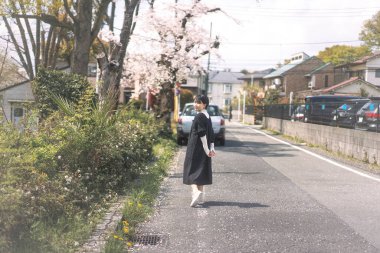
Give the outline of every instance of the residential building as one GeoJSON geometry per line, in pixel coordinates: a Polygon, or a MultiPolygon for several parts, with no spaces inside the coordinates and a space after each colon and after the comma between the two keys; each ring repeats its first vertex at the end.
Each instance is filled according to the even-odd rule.
{"type": "Polygon", "coordinates": [[[265,80],[265,89],[276,89],[280,90],[280,94],[289,98],[289,94],[304,90],[311,89],[314,87],[328,87],[332,85],[334,79],[332,66],[330,64],[326,64],[321,60],[315,56],[311,57],[302,52],[298,54],[293,55],[288,63],[284,65],[262,78],[265,80]]]}
{"type": "Polygon", "coordinates": [[[3,121],[6,122],[18,123],[20,119],[22,119],[26,113],[26,108],[34,102],[34,98],[30,81],[24,79],[24,81],[7,85],[3,85],[0,89],[0,102],[1,110],[3,117],[3,121]]]}
{"type": "Polygon", "coordinates": [[[205,85],[206,75],[202,73],[192,73],[194,74],[190,74],[186,80],[186,82],[181,83],[181,88],[187,89],[191,91],[194,95],[203,94],[205,91],[205,85]]]}
{"type": "Polygon", "coordinates": [[[335,67],[335,83],[340,83],[346,80],[348,80],[352,77],[359,77],[364,80],[377,86],[380,86],[380,52],[376,52],[371,55],[364,57],[356,61],[349,63],[340,65],[335,67]]]}
{"type": "Polygon", "coordinates": [[[380,86],[377,86],[358,77],[351,77],[350,79],[342,82],[331,87],[330,87],[316,91],[320,94],[346,95],[362,96],[373,97],[379,97],[380,95],[380,86]]]}
{"type": "MultiPolygon", "coordinates": [[[[3,117],[2,120],[0,116],[0,120],[8,122],[16,123],[24,117],[29,107],[35,100],[32,89],[32,82],[23,77],[19,73],[14,73],[6,80],[2,80],[0,83],[0,113],[3,117]]],[[[94,65],[96,67],[96,63],[89,63],[89,75],[88,79],[91,85],[95,85],[96,79],[94,75],[94,65]]],[[[70,72],[70,67],[64,64],[59,65],[59,70],[68,73],[70,72]]]]}
{"type": "Polygon", "coordinates": [[[239,96],[242,92],[244,83],[241,79],[245,74],[238,72],[232,72],[229,70],[225,70],[223,71],[211,71],[209,75],[208,90],[208,94],[211,103],[218,105],[222,109],[226,109],[230,105],[233,98],[239,96]]]}
{"type": "Polygon", "coordinates": [[[239,80],[243,80],[244,84],[244,86],[250,86],[256,88],[258,92],[258,96],[260,97],[264,97],[266,89],[265,85],[265,81],[263,77],[271,73],[276,70],[273,68],[269,68],[264,70],[258,71],[254,71],[245,75],[241,78],[239,78],[239,80]]]}

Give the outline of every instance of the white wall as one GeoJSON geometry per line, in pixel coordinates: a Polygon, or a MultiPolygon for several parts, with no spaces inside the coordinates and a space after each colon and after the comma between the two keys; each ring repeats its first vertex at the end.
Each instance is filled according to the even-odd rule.
{"type": "Polygon", "coordinates": [[[353,83],[355,84],[348,85],[339,89],[336,90],[336,92],[341,93],[339,92],[346,93],[356,93],[360,94],[360,89],[363,88],[367,92],[369,96],[376,96],[376,97],[380,96],[380,89],[377,89],[372,86],[362,83],[353,83]]]}
{"type": "Polygon", "coordinates": [[[0,95],[2,95],[3,99],[2,107],[3,107],[6,118],[9,122],[11,119],[11,110],[12,104],[21,104],[27,102],[31,102],[35,100],[32,91],[31,83],[29,82],[27,83],[22,84],[0,91],[0,95]]]}
{"type": "Polygon", "coordinates": [[[377,86],[380,86],[380,77],[376,78],[375,75],[375,69],[380,69],[380,58],[376,58],[372,60],[367,62],[366,66],[367,70],[366,76],[367,80],[365,80],[377,86]]]}
{"type": "Polygon", "coordinates": [[[210,102],[215,104],[219,106],[221,110],[222,109],[224,108],[224,99],[229,98],[232,100],[233,98],[238,96],[239,95],[239,91],[242,91],[243,84],[231,84],[232,86],[232,92],[230,93],[224,93],[224,83],[211,83],[212,87],[211,93],[207,95],[212,98],[210,102]]]}

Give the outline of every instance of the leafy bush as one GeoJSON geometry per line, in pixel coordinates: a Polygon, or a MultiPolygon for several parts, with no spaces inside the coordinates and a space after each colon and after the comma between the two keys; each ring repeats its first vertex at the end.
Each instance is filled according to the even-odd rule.
{"type": "Polygon", "coordinates": [[[80,75],[70,74],[61,71],[53,70],[48,70],[41,67],[32,83],[33,93],[35,97],[42,118],[47,118],[48,115],[54,111],[58,110],[58,107],[51,97],[51,94],[54,94],[63,98],[70,102],[77,103],[84,93],[86,89],[89,85],[87,78],[80,75]]]}
{"type": "Polygon", "coordinates": [[[106,102],[100,105],[95,103],[92,88],[87,88],[76,104],[52,97],[52,101],[57,100],[61,111],[52,112],[48,118],[41,123],[38,130],[25,125],[21,131],[10,126],[0,126],[0,248],[6,252],[73,252],[88,235],[110,199],[125,191],[134,179],[150,172],[147,166],[154,159],[153,146],[157,142],[160,129],[162,125],[154,116],[130,107],[121,108],[118,112],[111,112],[112,105],[106,102]]]}

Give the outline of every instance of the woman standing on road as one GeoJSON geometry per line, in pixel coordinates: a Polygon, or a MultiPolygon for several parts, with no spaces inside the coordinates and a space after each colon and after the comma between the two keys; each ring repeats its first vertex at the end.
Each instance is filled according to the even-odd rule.
{"type": "Polygon", "coordinates": [[[211,157],[215,156],[214,143],[214,134],[210,117],[206,110],[209,104],[209,100],[207,96],[203,95],[197,95],[194,100],[194,106],[197,112],[198,112],[193,121],[190,133],[186,154],[184,165],[183,182],[184,184],[191,185],[192,189],[192,200],[190,206],[193,207],[199,203],[200,199],[204,197],[204,185],[208,185],[212,184],[212,178],[211,157]]]}

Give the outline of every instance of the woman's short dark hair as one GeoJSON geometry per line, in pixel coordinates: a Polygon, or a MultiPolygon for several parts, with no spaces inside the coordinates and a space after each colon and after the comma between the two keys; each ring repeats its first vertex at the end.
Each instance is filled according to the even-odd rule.
{"type": "Polygon", "coordinates": [[[209,104],[209,100],[207,96],[203,95],[197,95],[196,97],[195,95],[194,102],[198,103],[202,103],[206,105],[206,109],[207,108],[209,104]]]}

